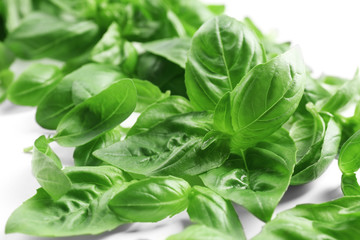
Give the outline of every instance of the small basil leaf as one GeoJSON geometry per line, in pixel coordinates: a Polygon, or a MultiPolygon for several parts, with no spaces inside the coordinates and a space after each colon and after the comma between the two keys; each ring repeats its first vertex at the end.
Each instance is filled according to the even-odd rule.
{"type": "Polygon", "coordinates": [[[74,162],[76,166],[97,166],[102,164],[103,162],[99,159],[93,156],[92,154],[95,150],[103,148],[111,145],[121,140],[125,135],[121,126],[118,126],[93,140],[81,146],[76,147],[73,155],[74,159],[74,162]]]}
{"type": "Polygon", "coordinates": [[[137,102],[135,111],[138,112],[143,112],[147,107],[161,99],[167,97],[169,93],[162,93],[158,86],[157,86],[150,82],[145,80],[133,79],[133,81],[137,91],[137,102]]]}
{"type": "Polygon", "coordinates": [[[231,159],[222,166],[200,175],[205,185],[226,199],[231,200],[243,206],[261,220],[266,221],[270,220],[274,210],[288,187],[295,163],[296,146],[285,129],[280,129],[272,135],[259,143],[253,147],[247,149],[244,153],[242,159],[231,159]]]}
{"type": "Polygon", "coordinates": [[[283,212],[277,215],[275,219],[265,225],[260,234],[254,237],[253,240],[267,240],[310,239],[357,239],[360,233],[360,220],[359,209],[360,197],[344,197],[332,201],[320,204],[307,204],[299,205],[292,209],[283,212]]]}
{"type": "Polygon", "coordinates": [[[145,132],[156,125],[163,121],[167,118],[173,116],[184,113],[192,112],[194,110],[188,100],[180,96],[169,96],[151,105],[142,112],[135,123],[130,130],[127,135],[128,136],[134,135],[143,132],[145,132]]]}
{"type": "Polygon", "coordinates": [[[170,90],[173,95],[180,95],[186,97],[186,90],[184,80],[184,70],[179,66],[163,58],[149,53],[146,53],[139,56],[139,61],[136,73],[138,78],[148,80],[158,86],[163,92],[170,90]]]}
{"type": "Polygon", "coordinates": [[[340,151],[338,164],[341,171],[343,173],[342,178],[342,189],[343,193],[347,196],[354,195],[360,195],[360,187],[355,173],[360,169],[360,162],[359,158],[360,150],[359,152],[360,146],[360,131],[358,131],[353,135],[345,142],[340,151]]]}
{"type": "Polygon", "coordinates": [[[220,166],[229,157],[229,145],[228,141],[217,141],[210,145],[205,150],[201,150],[203,136],[211,129],[211,115],[204,112],[198,113],[191,113],[173,116],[167,119],[149,130],[145,132],[130,136],[123,141],[114,144],[106,148],[94,152],[94,156],[110,164],[130,172],[145,175],[170,175],[179,176],[196,175],[220,166]]]}
{"type": "Polygon", "coordinates": [[[121,66],[123,70],[129,73],[133,72],[136,66],[137,60],[137,52],[131,43],[122,38],[120,32],[119,27],[116,23],[112,23],[109,27],[107,31],[100,40],[94,47],[91,53],[93,61],[97,62],[111,65],[116,66],[121,66]]]}
{"type": "Polygon", "coordinates": [[[196,33],[192,39],[188,62],[186,65],[185,81],[188,95],[193,105],[200,110],[213,110],[220,99],[225,93],[232,90],[237,85],[250,69],[264,61],[264,55],[261,47],[255,35],[244,25],[235,19],[224,15],[214,18],[205,23],[196,33]]]}
{"type": "Polygon", "coordinates": [[[190,48],[191,40],[187,38],[174,38],[170,39],[164,39],[151,42],[143,43],[141,46],[147,51],[153,54],[163,57],[185,69],[185,64],[187,60],[187,55],[188,51],[190,48]]]}
{"type": "Polygon", "coordinates": [[[71,189],[58,200],[53,200],[42,188],[38,189],[36,195],[26,201],[12,213],[6,225],[6,233],[21,233],[38,236],[57,237],[91,234],[97,234],[114,229],[126,221],[118,217],[114,212],[110,210],[107,204],[113,196],[123,188],[124,183],[127,179],[121,170],[115,168],[110,166],[100,166],[98,167],[80,167],[66,168],[64,171],[72,183],[71,189]]]}
{"type": "Polygon", "coordinates": [[[171,217],[186,209],[188,202],[188,195],[191,188],[189,184],[184,180],[170,176],[168,177],[153,177],[138,181],[129,183],[125,188],[114,196],[108,204],[111,210],[115,212],[121,219],[125,219],[130,222],[154,222],[159,221],[169,216],[171,217]]]}
{"type": "Polygon", "coordinates": [[[9,87],[8,92],[8,99],[12,102],[19,105],[32,106],[37,106],[48,92],[50,92],[55,86],[62,78],[62,74],[60,70],[57,66],[45,64],[38,63],[34,63],[23,72],[13,84],[9,87]]]}
{"type": "Polygon", "coordinates": [[[5,69],[9,68],[13,61],[14,61],[15,57],[13,53],[5,46],[3,42],[0,42],[0,71],[5,69]]]}
{"type": "Polygon", "coordinates": [[[93,43],[97,36],[98,30],[97,25],[90,21],[72,22],[66,22],[49,14],[39,13],[33,13],[27,16],[14,31],[10,32],[7,37],[5,42],[8,47],[19,57],[27,59],[50,58],[65,60],[78,56],[87,50],[93,43]]]}
{"type": "Polygon", "coordinates": [[[14,76],[13,72],[12,72],[9,70],[5,69],[0,71],[0,103],[4,101],[6,99],[7,95],[7,91],[13,80],[14,76]]]}
{"type": "Polygon", "coordinates": [[[56,154],[52,150],[48,145],[47,140],[45,136],[41,136],[35,141],[34,146],[32,164],[32,170],[33,174],[39,183],[43,188],[54,200],[58,199],[71,189],[71,183],[69,179],[62,170],[62,165],[60,160],[56,154]]]}
{"type": "Polygon", "coordinates": [[[241,149],[245,149],[251,146],[270,135],[282,126],[291,116],[295,111],[302,97],[304,88],[304,81],[306,77],[304,64],[299,48],[295,48],[277,57],[272,59],[268,63],[258,65],[251,70],[236,87],[231,93],[231,99],[230,103],[231,109],[231,123],[235,133],[232,138],[231,143],[232,150],[235,152],[241,149]]]}
{"type": "Polygon", "coordinates": [[[191,221],[196,223],[201,224],[221,232],[225,235],[229,236],[229,239],[246,239],[240,222],[238,216],[233,207],[230,201],[225,200],[214,192],[204,187],[194,186],[189,196],[189,205],[187,211],[190,217],[191,221]]]}
{"type": "Polygon", "coordinates": [[[77,146],[85,144],[104,132],[109,130],[120,124],[124,120],[132,113],[136,105],[136,89],[132,81],[124,79],[112,85],[98,94],[86,100],[75,107],[62,118],[57,128],[57,133],[54,138],[60,145],[67,146],[77,146]]]}

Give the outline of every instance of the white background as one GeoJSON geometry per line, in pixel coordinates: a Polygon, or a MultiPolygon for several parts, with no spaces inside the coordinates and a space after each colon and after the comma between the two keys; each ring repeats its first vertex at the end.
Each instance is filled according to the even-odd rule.
{"type": "MultiPolygon", "coordinates": [[[[360,4],[355,0],[344,0],[340,1],[330,0],[292,0],[249,0],[245,1],[229,0],[224,2],[227,7],[228,14],[239,19],[248,16],[265,32],[276,30],[281,41],[291,41],[301,47],[306,63],[314,70],[314,75],[318,76],[323,73],[351,78],[360,63],[360,17],[359,10],[360,4]]],[[[0,239],[11,240],[34,240],[39,238],[18,234],[4,235],[5,223],[11,212],[23,202],[34,194],[38,184],[31,174],[31,155],[23,153],[23,148],[30,146],[39,135],[52,133],[39,127],[34,120],[35,108],[15,106],[7,101],[0,106],[0,159],[1,163],[0,172],[0,239]]],[[[337,167],[337,163],[335,160],[326,173],[319,179],[309,184],[290,188],[276,210],[278,212],[301,203],[318,203],[330,200],[341,196],[340,185],[340,173],[337,167]]],[[[64,239],[87,240],[103,239],[108,240],[122,239],[127,240],[164,239],[169,235],[180,231],[188,224],[186,212],[170,219],[154,224],[150,223],[127,225],[112,232],[97,236],[89,236],[64,239]]],[[[261,230],[262,223],[240,207],[236,207],[239,214],[247,236],[251,237],[261,230]]],[[[52,145],[66,166],[72,162],[72,150],[52,145]]],[[[23,62],[18,62],[11,68],[18,73],[27,65],[23,62]]],[[[209,3],[221,3],[221,1],[209,1],[209,3]]]]}

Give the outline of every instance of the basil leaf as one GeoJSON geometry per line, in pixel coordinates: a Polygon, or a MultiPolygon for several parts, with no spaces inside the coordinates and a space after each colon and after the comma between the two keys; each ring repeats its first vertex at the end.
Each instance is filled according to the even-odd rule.
{"type": "Polygon", "coordinates": [[[33,13],[27,16],[14,31],[10,32],[7,37],[5,42],[8,47],[19,57],[27,59],[50,58],[65,60],[78,56],[87,50],[93,43],[97,36],[98,30],[97,26],[92,21],[70,22],[66,22],[49,14],[39,13],[33,13]]]}
{"type": "Polygon", "coordinates": [[[0,71],[6,69],[8,69],[13,62],[15,58],[14,54],[5,46],[3,42],[0,42],[0,71]]]}
{"type": "Polygon", "coordinates": [[[122,128],[118,126],[113,129],[109,131],[108,131],[95,139],[83,145],[76,147],[73,155],[74,159],[74,162],[76,166],[97,166],[102,164],[103,162],[99,159],[93,156],[92,154],[95,150],[103,148],[111,145],[121,140],[124,136],[125,135],[122,128]]]}
{"type": "Polygon", "coordinates": [[[290,135],[294,140],[298,150],[297,155],[297,161],[291,181],[292,186],[306,183],[316,179],[325,171],[337,154],[341,138],[341,131],[340,127],[332,118],[325,120],[320,115],[312,104],[308,104],[307,108],[310,112],[312,116],[307,116],[302,119],[300,119],[294,123],[290,130],[290,135]]]}
{"type": "Polygon", "coordinates": [[[265,60],[261,46],[256,37],[246,26],[234,19],[224,15],[212,19],[205,23],[196,33],[192,39],[188,62],[186,65],[185,81],[188,95],[193,105],[200,110],[214,110],[221,97],[227,92],[232,90],[238,84],[248,71],[265,60]]]}
{"type": "Polygon", "coordinates": [[[54,138],[60,145],[67,146],[77,146],[85,144],[104,132],[113,128],[118,125],[132,113],[136,105],[136,89],[132,81],[124,79],[112,85],[98,94],[86,100],[75,107],[64,116],[57,127],[57,132],[54,138]]]}
{"type": "Polygon", "coordinates": [[[54,200],[58,199],[71,189],[71,182],[62,170],[62,165],[60,160],[56,154],[52,150],[48,145],[47,140],[45,136],[41,136],[35,141],[34,146],[32,164],[32,168],[33,174],[39,183],[43,188],[54,200]]]}
{"type": "Polygon", "coordinates": [[[129,183],[124,189],[115,195],[108,204],[111,210],[115,212],[121,219],[125,219],[130,222],[154,222],[159,221],[169,216],[171,217],[186,209],[188,202],[188,196],[190,189],[190,185],[185,180],[169,176],[170,177],[153,177],[138,181],[129,183]]]}
{"type": "Polygon", "coordinates": [[[240,222],[238,216],[233,207],[230,201],[225,200],[214,192],[204,187],[194,186],[189,196],[189,205],[187,211],[190,217],[191,221],[196,223],[201,224],[221,232],[230,239],[246,239],[240,222]]]}
{"type": "Polygon", "coordinates": [[[75,106],[75,103],[79,103],[92,96],[97,94],[113,83],[115,78],[124,76],[110,67],[98,64],[87,64],[65,76],[53,90],[49,92],[39,104],[36,113],[36,121],[41,126],[48,129],[55,129],[62,118],[66,114],[75,106]],[[74,90],[73,92],[73,85],[75,81],[74,90]]]}
{"type": "Polygon", "coordinates": [[[64,171],[72,183],[71,189],[58,200],[53,200],[42,188],[38,189],[36,195],[26,201],[17,209],[11,215],[6,225],[6,233],[13,233],[17,232],[37,236],[41,236],[56,237],[82,235],[87,234],[98,234],[115,228],[124,223],[126,221],[118,217],[107,205],[110,200],[123,186],[125,181],[127,180],[122,171],[110,166],[100,166],[98,167],[80,167],[66,168],[64,171]]]}
{"type": "Polygon", "coordinates": [[[211,115],[204,112],[198,113],[188,113],[171,117],[145,132],[130,136],[123,141],[118,142],[106,148],[93,152],[94,156],[108,163],[131,173],[146,175],[168,175],[179,176],[196,175],[220,166],[229,157],[229,144],[227,140],[213,142],[206,149],[202,149],[203,136],[211,129],[211,115]]]}
{"type": "Polygon", "coordinates": [[[145,80],[133,79],[132,79],[136,88],[137,92],[137,102],[135,111],[138,112],[143,112],[147,107],[156,102],[168,96],[168,93],[162,93],[160,89],[155,85],[150,82],[145,80]]]}
{"type": "MultiPolygon", "coordinates": [[[[225,132],[232,128],[234,133],[232,134],[231,143],[232,151],[236,153],[253,145],[270,135],[280,128],[291,116],[297,108],[303,94],[305,74],[305,69],[299,48],[295,48],[273,59],[268,62],[254,67],[243,79],[230,94],[230,98],[227,94],[220,102],[215,113],[221,108],[222,112],[226,109],[226,114],[222,113],[220,120],[225,118],[226,127],[223,131],[225,132]],[[220,105],[224,104],[229,104],[225,107],[220,105]]],[[[214,126],[220,126],[216,121],[214,126]]],[[[213,120],[217,121],[217,117],[213,120]]]]}
{"type": "Polygon", "coordinates": [[[7,96],[7,92],[9,87],[11,84],[13,80],[14,76],[13,72],[12,72],[9,70],[5,69],[0,71],[0,103],[4,101],[5,100],[7,96]]]}
{"type": "Polygon", "coordinates": [[[266,221],[270,220],[274,210],[288,187],[295,163],[296,146],[285,129],[280,129],[272,135],[244,152],[241,159],[232,159],[228,161],[222,166],[200,175],[205,185],[226,199],[231,200],[243,206],[261,220],[266,221]]]}
{"type": "Polygon", "coordinates": [[[187,55],[188,51],[190,48],[191,40],[187,38],[174,38],[170,39],[165,39],[144,43],[141,46],[147,51],[153,54],[163,57],[185,69],[185,64],[187,60],[187,55]]]}
{"type": "Polygon", "coordinates": [[[50,92],[55,86],[62,78],[62,74],[60,70],[57,66],[45,64],[38,63],[34,63],[29,67],[19,76],[17,80],[12,83],[8,90],[8,99],[12,102],[19,105],[32,106],[37,106],[48,92],[50,92]]]}
{"type": "Polygon", "coordinates": [[[170,90],[173,95],[180,95],[186,97],[186,90],[184,80],[184,70],[177,65],[163,58],[149,53],[146,53],[139,56],[139,60],[136,73],[138,78],[148,80],[156,85],[164,92],[170,90]]]}
{"type": "Polygon", "coordinates": [[[355,174],[360,168],[359,152],[360,144],[360,131],[358,131],[353,135],[345,142],[340,151],[338,164],[340,169],[343,174],[342,179],[342,190],[345,195],[360,195],[360,187],[355,174]]]}
{"type": "Polygon", "coordinates": [[[92,60],[96,62],[101,63],[107,64],[115,66],[121,66],[123,70],[129,73],[134,72],[136,66],[137,60],[137,52],[131,43],[122,38],[120,32],[119,27],[116,23],[112,23],[109,27],[107,31],[100,40],[94,47],[91,52],[92,60]]]}
{"type": "Polygon", "coordinates": [[[187,227],[184,231],[177,234],[171,236],[166,239],[169,240],[210,240],[208,239],[215,240],[234,240],[239,238],[233,238],[213,228],[208,227],[204,225],[193,225],[188,227],[187,227]]]}
{"type": "Polygon", "coordinates": [[[275,219],[265,225],[261,233],[253,238],[253,240],[270,240],[275,239],[279,240],[298,239],[346,239],[356,239],[360,233],[360,220],[359,209],[360,197],[345,197],[321,204],[307,204],[299,205],[292,209],[283,212],[277,215],[275,219]]]}
{"type": "Polygon", "coordinates": [[[169,117],[184,113],[188,113],[194,110],[188,100],[182,97],[178,96],[169,96],[151,105],[142,112],[135,123],[130,130],[127,135],[128,136],[134,135],[143,132],[145,132],[169,117]]]}

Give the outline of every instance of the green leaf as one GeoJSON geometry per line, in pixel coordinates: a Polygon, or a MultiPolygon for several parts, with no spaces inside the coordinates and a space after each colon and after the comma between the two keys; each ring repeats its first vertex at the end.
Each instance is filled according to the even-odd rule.
{"type": "Polygon", "coordinates": [[[136,89],[132,81],[124,79],[112,85],[98,94],[86,100],[75,107],[62,118],[57,128],[57,132],[54,138],[61,146],[77,146],[85,144],[101,134],[117,126],[131,114],[135,108],[136,104],[136,89]]]}
{"type": "Polygon", "coordinates": [[[75,57],[81,54],[89,48],[93,44],[96,39],[98,32],[97,26],[92,21],[71,22],[67,22],[50,15],[42,13],[32,13],[25,18],[16,29],[8,34],[5,42],[8,47],[19,57],[27,59],[52,58],[54,59],[65,60],[75,57]]]}
{"type": "Polygon", "coordinates": [[[194,110],[189,101],[181,96],[169,96],[151,105],[143,111],[137,120],[128,133],[127,136],[135,135],[136,134],[147,131],[156,125],[162,122],[169,117],[174,116],[180,114],[192,112],[194,110]]]}
{"type": "Polygon", "coordinates": [[[110,166],[101,166],[99,167],[74,167],[65,169],[64,171],[73,184],[70,190],[58,200],[53,200],[42,188],[38,189],[36,195],[26,201],[17,209],[11,215],[6,225],[6,233],[23,233],[28,235],[54,237],[70,236],[90,234],[97,234],[114,229],[126,221],[118,217],[114,212],[110,210],[107,204],[114,195],[122,189],[126,179],[122,171],[110,166]]]}
{"type": "Polygon", "coordinates": [[[186,90],[184,80],[184,70],[179,66],[163,58],[149,53],[146,53],[139,56],[139,60],[136,73],[138,78],[141,79],[148,80],[159,87],[163,92],[170,90],[173,95],[180,95],[186,97],[186,90]]]}
{"type": "Polygon", "coordinates": [[[190,48],[191,43],[191,39],[187,38],[174,38],[170,39],[163,39],[155,41],[143,43],[141,46],[147,51],[153,54],[163,57],[185,69],[185,64],[187,60],[187,54],[190,48]]]}
{"type": "Polygon", "coordinates": [[[238,216],[233,207],[230,201],[225,200],[214,192],[204,187],[194,186],[189,196],[189,205],[187,211],[190,217],[191,221],[208,227],[223,233],[224,235],[229,237],[229,239],[246,239],[240,222],[238,216]]]}
{"type": "Polygon", "coordinates": [[[199,174],[220,166],[229,157],[229,144],[226,140],[214,142],[205,149],[201,149],[203,136],[211,129],[211,119],[212,115],[204,112],[198,113],[188,113],[171,117],[145,132],[130,136],[123,141],[118,142],[106,148],[94,152],[95,157],[131,173],[146,175],[156,175],[191,176],[199,174]]]}
{"type": "Polygon", "coordinates": [[[74,159],[74,162],[76,166],[97,166],[102,164],[103,162],[99,159],[92,155],[92,154],[95,150],[103,148],[111,145],[121,140],[124,136],[125,135],[123,131],[122,127],[118,126],[113,129],[106,132],[102,135],[91,141],[83,145],[76,147],[73,155],[74,159]]]}
{"type": "Polygon", "coordinates": [[[196,33],[192,39],[188,62],[186,65],[185,81],[188,95],[192,103],[197,109],[204,110],[214,110],[216,105],[225,93],[234,89],[235,87],[247,73],[251,69],[265,60],[262,49],[255,35],[244,25],[235,19],[223,15],[214,18],[205,23],[196,33]]]}
{"type": "Polygon", "coordinates": [[[111,67],[98,64],[87,64],[65,76],[54,89],[45,96],[38,106],[36,114],[36,121],[41,126],[48,129],[55,129],[62,118],[66,114],[75,106],[75,103],[79,103],[90,97],[94,96],[116,81],[113,80],[124,75],[118,72],[117,72],[111,67]]]}
{"type": "Polygon", "coordinates": [[[147,107],[156,102],[168,96],[168,93],[162,93],[158,86],[157,86],[150,82],[145,80],[133,79],[133,81],[137,91],[137,103],[135,111],[138,112],[143,112],[147,107]]]}
{"type": "Polygon", "coordinates": [[[37,106],[48,92],[50,92],[55,86],[62,78],[62,74],[60,70],[57,66],[47,64],[35,63],[29,67],[19,76],[17,80],[12,83],[8,90],[8,99],[12,102],[19,105],[32,106],[37,106]]]}
{"type": "Polygon", "coordinates": [[[52,150],[49,146],[45,137],[46,136],[41,136],[35,141],[33,150],[32,169],[33,174],[39,183],[43,188],[54,200],[58,199],[71,189],[71,182],[62,170],[62,165],[60,160],[56,154],[52,150]]]}
{"type": "Polygon", "coordinates": [[[185,210],[188,204],[188,196],[190,189],[190,185],[185,180],[169,176],[167,177],[152,177],[139,181],[131,182],[121,191],[113,197],[109,203],[110,209],[116,213],[120,218],[125,219],[130,222],[154,222],[159,221],[169,216],[171,217],[185,210]]]}
{"type": "Polygon", "coordinates": [[[166,239],[167,240],[234,240],[239,238],[233,238],[213,228],[208,227],[204,225],[193,225],[188,227],[184,230],[184,231],[177,234],[171,236],[166,239]]]}
{"type": "Polygon", "coordinates": [[[290,129],[290,135],[294,140],[297,147],[297,161],[291,181],[292,185],[304,184],[313,180],[322,175],[333,160],[337,155],[341,137],[341,128],[331,117],[326,120],[318,113],[312,104],[308,104],[306,109],[311,113],[301,119],[297,120],[290,129]]]}
{"type": "Polygon", "coordinates": [[[14,54],[5,46],[3,42],[0,42],[0,71],[6,69],[8,69],[14,60],[15,58],[14,54]]]}
{"type": "Polygon", "coordinates": [[[342,190],[345,196],[357,195],[360,196],[360,187],[355,173],[360,169],[360,158],[359,160],[360,152],[360,131],[358,131],[353,135],[345,142],[340,151],[338,163],[340,169],[343,174],[342,177],[342,190]]]}
{"type": "Polygon", "coordinates": [[[109,27],[107,31],[100,40],[94,47],[91,52],[92,60],[96,62],[101,63],[107,64],[115,66],[121,66],[126,72],[131,73],[134,71],[137,63],[137,52],[131,43],[122,38],[120,32],[119,27],[116,23],[112,23],[109,27]]]}
{"type": "Polygon", "coordinates": [[[312,240],[329,239],[333,240],[338,239],[357,239],[360,233],[360,216],[359,212],[360,206],[360,197],[345,197],[321,204],[309,204],[299,205],[292,209],[283,212],[277,215],[275,219],[265,225],[260,234],[254,237],[253,240],[286,240],[291,239],[312,240]]]}
{"type": "Polygon", "coordinates": [[[266,221],[270,220],[274,210],[288,187],[295,163],[296,146],[285,129],[280,129],[272,135],[259,143],[253,147],[249,148],[245,151],[240,159],[232,159],[228,161],[222,166],[205,173],[200,176],[205,185],[226,199],[231,200],[243,206],[261,220],[266,221]]]}
{"type": "Polygon", "coordinates": [[[14,76],[13,72],[12,72],[9,70],[5,69],[5,70],[0,71],[0,103],[4,101],[6,99],[7,95],[7,91],[13,80],[14,76]]]}
{"type": "Polygon", "coordinates": [[[223,96],[229,100],[225,102],[221,101],[221,104],[229,104],[225,109],[230,109],[230,113],[225,116],[231,116],[231,120],[225,120],[227,124],[231,121],[231,125],[227,128],[233,128],[234,133],[231,139],[231,148],[235,153],[254,145],[259,141],[269,136],[281,127],[291,116],[295,111],[303,95],[304,81],[306,77],[304,64],[300,51],[297,47],[275,58],[264,64],[261,64],[253,68],[243,79],[230,94],[230,98],[227,96],[223,96]]]}

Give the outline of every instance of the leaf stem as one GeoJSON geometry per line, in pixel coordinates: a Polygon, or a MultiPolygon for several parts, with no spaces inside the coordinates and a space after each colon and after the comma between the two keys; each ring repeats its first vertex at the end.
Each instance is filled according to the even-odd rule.
{"type": "Polygon", "coordinates": [[[246,160],[245,154],[243,150],[240,150],[242,159],[243,159],[244,165],[247,172],[249,172],[249,171],[246,160]]]}

